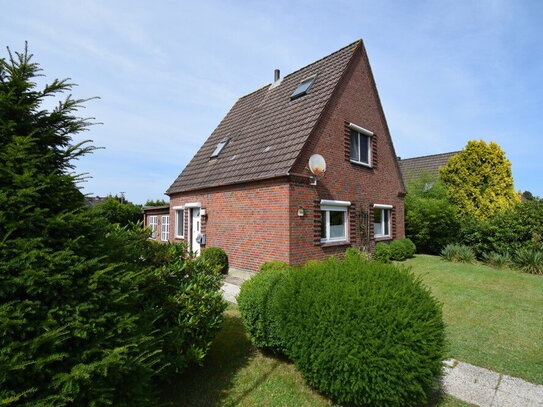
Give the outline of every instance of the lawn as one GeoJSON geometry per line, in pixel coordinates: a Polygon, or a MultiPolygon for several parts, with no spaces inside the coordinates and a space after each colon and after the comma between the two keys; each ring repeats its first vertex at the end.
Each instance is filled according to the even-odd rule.
{"type": "MultiPolygon", "coordinates": [[[[321,396],[306,385],[302,376],[290,361],[262,353],[251,344],[241,321],[236,307],[231,305],[225,313],[225,320],[202,367],[194,367],[165,387],[165,401],[171,401],[175,407],[187,406],[196,407],[285,407],[289,406],[304,407],[334,406],[334,404],[321,396]]],[[[432,402],[429,406],[442,407],[466,407],[470,405],[446,396],[441,400],[432,402]]]]}
{"type": "Polygon", "coordinates": [[[511,270],[496,270],[481,264],[469,265],[442,261],[439,257],[420,255],[406,262],[431,288],[432,292],[444,305],[444,318],[446,323],[450,357],[503,373],[519,377],[532,382],[543,384],[543,277],[518,272],[511,270]]]}

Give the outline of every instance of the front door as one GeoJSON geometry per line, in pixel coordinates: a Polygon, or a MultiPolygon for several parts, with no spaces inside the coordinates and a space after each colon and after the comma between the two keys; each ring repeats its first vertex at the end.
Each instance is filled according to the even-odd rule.
{"type": "Polygon", "coordinates": [[[196,240],[199,234],[200,234],[201,226],[200,212],[200,208],[192,208],[191,213],[192,211],[191,218],[191,249],[195,254],[199,254],[200,250],[200,244],[196,240]]]}

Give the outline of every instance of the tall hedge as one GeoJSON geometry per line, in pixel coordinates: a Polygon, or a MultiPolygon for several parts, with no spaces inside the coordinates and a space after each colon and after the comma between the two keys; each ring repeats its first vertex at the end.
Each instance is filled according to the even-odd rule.
{"type": "Polygon", "coordinates": [[[72,139],[92,124],[76,116],[82,101],[68,98],[59,101],[52,111],[43,106],[44,100],[72,89],[70,82],[55,80],[40,90],[34,82],[39,69],[26,51],[0,60],[0,333],[0,405],[35,406],[150,406],[158,404],[153,380],[183,368],[188,362],[201,360],[208,347],[224,306],[219,292],[220,278],[217,273],[187,259],[184,247],[159,247],[148,242],[144,232],[112,225],[86,209],[84,197],[77,186],[78,177],[72,174],[74,159],[93,149],[72,139]]]}

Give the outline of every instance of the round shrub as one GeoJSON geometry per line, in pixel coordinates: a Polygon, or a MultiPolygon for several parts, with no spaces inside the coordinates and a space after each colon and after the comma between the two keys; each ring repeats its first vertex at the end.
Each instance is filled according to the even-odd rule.
{"type": "Polygon", "coordinates": [[[355,259],[358,261],[371,261],[371,254],[367,251],[362,251],[356,248],[352,247],[347,249],[346,250],[344,254],[344,259],[355,259]]]}
{"type": "Polygon", "coordinates": [[[275,315],[270,310],[271,302],[279,284],[288,272],[288,268],[271,268],[260,272],[242,284],[237,300],[241,318],[250,337],[255,346],[266,348],[280,353],[283,349],[282,344],[282,339],[279,333],[278,323],[275,315]]]}
{"type": "Polygon", "coordinates": [[[260,272],[270,270],[275,270],[279,269],[283,270],[291,267],[286,263],[281,261],[269,261],[271,262],[267,262],[260,265],[259,270],[260,272]]]}
{"type": "Polygon", "coordinates": [[[417,249],[415,244],[411,239],[407,238],[406,238],[402,240],[402,241],[406,248],[406,250],[408,254],[407,258],[411,258],[414,257],[415,254],[417,249]]]}
{"type": "Polygon", "coordinates": [[[441,307],[421,281],[405,268],[383,263],[346,260],[342,262],[328,262],[288,273],[281,282],[272,302],[272,310],[278,317],[287,356],[293,360],[309,384],[338,403],[382,407],[412,406],[426,401],[428,392],[441,374],[445,335],[441,307]]]}
{"type": "Polygon", "coordinates": [[[392,252],[389,244],[382,242],[380,242],[376,244],[374,251],[374,256],[375,260],[385,263],[386,263],[390,262],[392,254],[392,252]]]}
{"type": "Polygon", "coordinates": [[[212,266],[216,267],[221,273],[225,274],[228,272],[229,264],[228,257],[224,251],[224,250],[218,247],[209,247],[211,248],[206,248],[201,251],[200,257],[205,261],[212,266]]]}

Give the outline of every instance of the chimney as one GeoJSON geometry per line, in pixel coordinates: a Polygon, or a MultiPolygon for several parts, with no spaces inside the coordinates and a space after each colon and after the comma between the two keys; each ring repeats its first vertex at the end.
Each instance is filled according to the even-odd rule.
{"type": "Polygon", "coordinates": [[[279,69],[275,69],[274,72],[274,82],[277,82],[280,78],[280,71],[279,69]]]}

